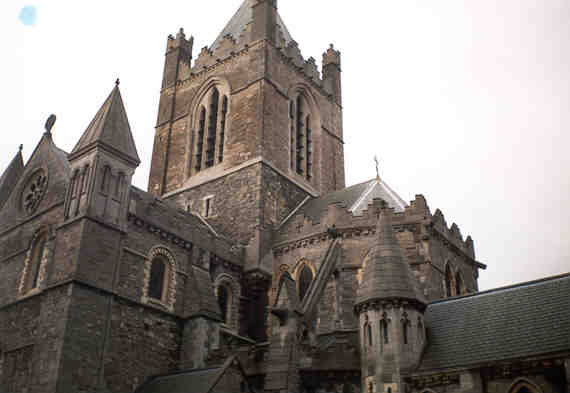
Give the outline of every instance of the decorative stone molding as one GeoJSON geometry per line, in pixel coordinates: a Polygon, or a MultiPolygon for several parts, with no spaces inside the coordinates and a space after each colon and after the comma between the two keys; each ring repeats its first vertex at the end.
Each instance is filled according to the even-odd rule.
{"type": "Polygon", "coordinates": [[[146,258],[143,270],[144,277],[143,290],[143,294],[141,298],[141,302],[149,304],[153,304],[167,309],[168,311],[173,312],[176,298],[177,288],[177,283],[176,276],[179,270],[177,263],[171,251],[163,246],[156,246],[151,249],[147,258],[146,258]],[[163,295],[161,300],[150,298],[148,294],[152,262],[152,260],[157,257],[162,257],[167,261],[169,265],[165,272],[167,276],[163,290],[163,295]]]}
{"type": "Polygon", "coordinates": [[[29,244],[29,247],[27,251],[23,269],[20,277],[19,290],[20,295],[27,295],[35,293],[39,291],[46,277],[46,267],[53,254],[54,240],[55,236],[50,227],[42,227],[34,234],[29,244]],[[32,262],[34,248],[38,241],[44,236],[46,236],[46,241],[44,245],[40,263],[38,274],[37,286],[32,288],[26,288],[28,277],[32,270],[32,262]]]}

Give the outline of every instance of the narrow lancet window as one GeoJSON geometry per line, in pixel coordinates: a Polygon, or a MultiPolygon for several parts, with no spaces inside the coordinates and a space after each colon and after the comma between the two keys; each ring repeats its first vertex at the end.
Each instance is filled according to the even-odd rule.
{"type": "Polygon", "coordinates": [[[295,112],[294,101],[290,99],[289,106],[290,128],[290,165],[292,170],[295,170],[296,149],[295,142],[295,112]]]}
{"type": "Polygon", "coordinates": [[[223,323],[227,323],[229,320],[229,301],[230,297],[228,289],[225,285],[220,285],[218,288],[218,303],[220,310],[222,318],[223,323]]]}
{"type": "Polygon", "coordinates": [[[30,289],[39,288],[40,269],[42,260],[44,256],[47,240],[47,235],[43,233],[35,242],[32,251],[31,255],[30,264],[30,278],[31,278],[29,286],[30,289]]]}
{"type": "Polygon", "coordinates": [[[380,321],[380,328],[383,341],[384,344],[388,344],[389,343],[389,339],[388,324],[385,318],[380,321]]]}
{"type": "Polygon", "coordinates": [[[460,295],[463,294],[463,283],[462,278],[459,272],[458,271],[455,277],[455,289],[456,295],[460,295]]]}
{"type": "Polygon", "coordinates": [[[212,167],[214,164],[214,159],[216,142],[216,138],[218,118],[219,96],[219,92],[215,87],[212,92],[209,110],[209,121],[207,141],[206,156],[206,160],[205,164],[206,168],[212,167]]]}
{"type": "Polygon", "coordinates": [[[297,144],[296,153],[296,158],[297,174],[304,174],[304,155],[303,155],[305,148],[303,144],[304,139],[304,135],[303,110],[304,110],[302,97],[300,95],[297,99],[297,131],[296,140],[297,144]]]}
{"type": "Polygon", "coordinates": [[[367,336],[368,346],[372,346],[373,345],[372,336],[372,328],[370,322],[366,327],[366,332],[367,336]]]}
{"type": "Polygon", "coordinates": [[[220,139],[218,151],[218,161],[220,164],[223,160],[224,148],[225,137],[226,121],[228,109],[228,100],[225,95],[222,100],[222,110],[220,128],[220,139]]]}
{"type": "Polygon", "coordinates": [[[449,264],[446,266],[445,273],[445,279],[446,295],[447,297],[451,297],[453,295],[452,292],[452,273],[449,264]]]}
{"type": "Polygon", "coordinates": [[[206,114],[206,110],[203,106],[200,111],[200,116],[199,120],[197,140],[196,147],[196,160],[195,167],[196,173],[200,171],[202,167],[202,157],[204,137],[205,129],[206,114]]]}
{"type": "Polygon", "coordinates": [[[309,181],[311,178],[312,156],[312,146],[311,123],[311,117],[307,116],[305,121],[306,125],[306,176],[309,181]]]}
{"type": "Polygon", "coordinates": [[[148,290],[148,294],[150,298],[162,301],[163,297],[165,276],[166,274],[166,263],[161,257],[157,257],[152,260],[148,290]]]}
{"type": "Polygon", "coordinates": [[[300,300],[303,300],[310,286],[313,279],[313,274],[310,268],[310,267],[305,265],[302,269],[300,274],[299,281],[299,294],[300,300]]]}

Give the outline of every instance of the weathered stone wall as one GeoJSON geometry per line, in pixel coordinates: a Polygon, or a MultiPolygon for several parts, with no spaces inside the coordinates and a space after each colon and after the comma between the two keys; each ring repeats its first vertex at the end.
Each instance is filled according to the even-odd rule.
{"type": "Polygon", "coordinates": [[[55,392],[59,369],[63,338],[67,321],[67,314],[70,300],[69,296],[69,285],[48,290],[29,297],[16,303],[0,307],[0,385],[6,392],[17,393],[26,393],[55,392]]]}

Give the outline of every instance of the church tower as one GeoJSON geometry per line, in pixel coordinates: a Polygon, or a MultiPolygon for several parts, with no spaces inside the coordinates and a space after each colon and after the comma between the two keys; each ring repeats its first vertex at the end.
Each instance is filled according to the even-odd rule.
{"type": "MultiPolygon", "coordinates": [[[[245,250],[246,297],[255,303],[249,315],[263,314],[268,304],[267,294],[273,270],[272,244],[276,228],[302,202],[309,197],[317,197],[345,187],[341,95],[340,53],[331,46],[324,54],[322,78],[313,57],[305,60],[278,12],[277,0],[245,0],[211,46],[202,48],[192,65],[193,37],[187,38],[182,30],[175,36],[168,37],[165,64],[148,189],[154,195],[173,201],[185,210],[200,214],[217,232],[242,244],[245,250]]],[[[256,338],[265,339],[265,328],[256,320],[248,324],[258,326],[256,338]]]]}
{"type": "Polygon", "coordinates": [[[376,242],[363,266],[363,280],[357,291],[355,307],[359,320],[361,360],[361,384],[363,393],[406,393],[402,377],[418,365],[426,340],[424,320],[424,313],[427,303],[419,288],[408,262],[403,255],[402,250],[394,233],[392,221],[393,211],[383,200],[375,199],[373,206],[379,214],[376,236],[376,242]]]}
{"type": "Polygon", "coordinates": [[[174,200],[183,208],[199,213],[223,234],[253,247],[248,263],[248,269],[270,269],[263,264],[271,229],[277,227],[286,216],[308,196],[316,197],[345,187],[344,171],[340,63],[340,53],[331,46],[323,56],[322,78],[313,57],[305,60],[278,12],[276,0],[244,0],[239,9],[211,46],[203,48],[192,65],[193,38],[188,39],[181,29],[177,36],[168,38],[165,65],[149,183],[149,192],[166,199],[174,200]]]}

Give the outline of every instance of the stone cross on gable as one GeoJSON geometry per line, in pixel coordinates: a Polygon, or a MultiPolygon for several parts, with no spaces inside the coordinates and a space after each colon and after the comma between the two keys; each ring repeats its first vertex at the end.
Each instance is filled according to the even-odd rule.
{"type": "Polygon", "coordinates": [[[377,178],[378,179],[380,178],[379,173],[379,161],[377,156],[375,154],[374,159],[375,164],[376,168],[376,172],[377,178]]]}

